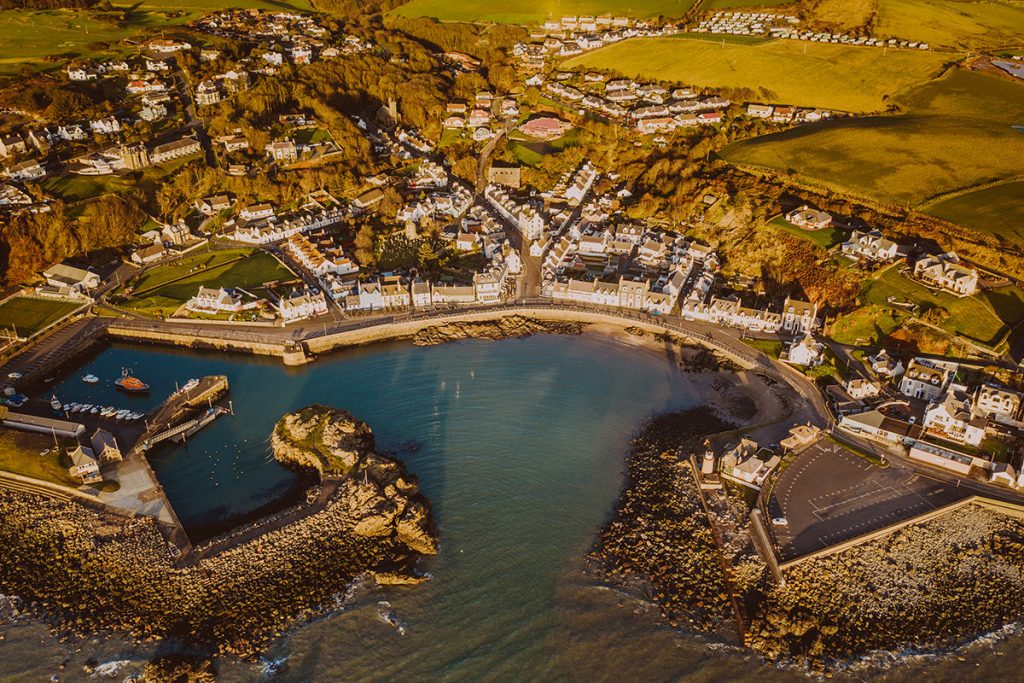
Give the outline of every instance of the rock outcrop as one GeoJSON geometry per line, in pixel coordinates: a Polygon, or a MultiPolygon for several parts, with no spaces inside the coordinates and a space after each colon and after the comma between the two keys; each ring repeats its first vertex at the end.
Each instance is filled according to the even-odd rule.
{"type": "Polygon", "coordinates": [[[512,315],[493,320],[456,322],[424,328],[414,335],[412,340],[415,345],[427,346],[468,339],[480,339],[495,340],[526,337],[536,334],[556,334],[577,335],[582,333],[584,323],[557,321],[543,321],[520,315],[512,315]]]}
{"type": "Polygon", "coordinates": [[[408,475],[401,463],[374,452],[374,440],[371,428],[346,411],[324,406],[314,405],[288,414],[281,418],[272,433],[271,444],[275,458],[286,465],[314,470],[322,477],[344,478],[338,496],[354,523],[352,532],[363,537],[393,539],[415,553],[434,554],[437,549],[434,527],[427,501],[420,493],[415,479],[408,475]]]}

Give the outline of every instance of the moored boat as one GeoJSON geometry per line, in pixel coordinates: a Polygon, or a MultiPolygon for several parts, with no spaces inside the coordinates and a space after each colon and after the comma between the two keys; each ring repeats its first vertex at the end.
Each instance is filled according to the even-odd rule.
{"type": "Polygon", "coordinates": [[[99,382],[99,377],[93,374],[87,374],[81,378],[84,383],[94,384],[99,382]]]}
{"type": "Polygon", "coordinates": [[[148,393],[150,388],[148,384],[133,376],[128,373],[127,369],[123,369],[121,377],[114,382],[117,389],[128,393],[148,393]]]}

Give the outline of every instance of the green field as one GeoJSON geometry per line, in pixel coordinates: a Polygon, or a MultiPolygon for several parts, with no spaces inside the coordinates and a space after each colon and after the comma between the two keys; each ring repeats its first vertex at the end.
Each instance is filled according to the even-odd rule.
{"type": "Polygon", "coordinates": [[[74,441],[67,439],[55,440],[51,435],[23,432],[7,429],[0,429],[0,469],[24,476],[74,488],[80,486],[81,482],[70,475],[67,468],[61,462],[61,456],[64,448],[74,445],[74,441]]]}
{"type": "Polygon", "coordinates": [[[607,14],[640,18],[647,18],[659,16],[674,17],[682,16],[695,0],[636,0],[626,3],[615,0],[509,0],[496,6],[471,0],[412,0],[392,11],[397,15],[409,17],[428,17],[450,21],[520,24],[535,24],[569,15],[596,15],[607,14]]]}
{"type": "Polygon", "coordinates": [[[11,298],[0,304],[0,329],[7,331],[15,329],[19,337],[27,338],[81,307],[83,303],[62,300],[40,299],[20,296],[11,298]]]}
{"type": "Polygon", "coordinates": [[[1020,290],[1007,288],[966,298],[961,298],[942,292],[935,292],[901,275],[898,266],[892,266],[879,272],[876,276],[866,282],[860,296],[861,308],[840,317],[833,325],[832,336],[836,341],[849,344],[876,343],[913,316],[910,312],[894,306],[888,299],[893,296],[896,302],[911,302],[919,305],[916,316],[927,319],[929,310],[939,308],[947,310],[949,314],[936,323],[942,330],[952,335],[959,335],[986,346],[995,347],[1004,341],[1008,326],[1013,326],[1024,320],[1024,294],[1020,290]]]}
{"type": "Polygon", "coordinates": [[[1013,181],[959,195],[927,207],[926,212],[938,217],[982,232],[995,234],[1004,239],[1007,244],[1017,248],[1024,248],[1024,181],[1013,181]]]}
{"type": "Polygon", "coordinates": [[[768,102],[855,112],[884,111],[889,97],[908,87],[929,80],[938,74],[950,55],[910,50],[881,50],[872,48],[796,41],[773,41],[752,45],[693,40],[680,35],[626,40],[568,60],[564,66],[615,70],[629,76],[714,88],[746,89],[756,94],[752,99],[768,102]]]}
{"type": "Polygon", "coordinates": [[[270,254],[252,249],[230,249],[212,252],[203,252],[170,264],[160,266],[143,275],[135,285],[133,295],[124,305],[141,313],[157,316],[167,316],[172,314],[184,303],[196,294],[200,286],[215,288],[223,287],[232,288],[239,287],[259,296],[259,290],[264,283],[294,279],[294,274],[270,254]]]}
{"type": "MultiPolygon", "coordinates": [[[[25,65],[38,69],[47,67],[47,63],[38,60],[44,57],[57,55],[69,58],[87,57],[107,52],[108,48],[100,44],[109,43],[113,48],[124,39],[147,30],[155,31],[161,28],[181,25],[199,17],[216,8],[201,0],[144,0],[138,3],[113,2],[114,10],[128,11],[128,20],[121,25],[103,18],[103,12],[90,10],[3,10],[0,14],[0,44],[3,48],[0,58],[0,74],[13,72],[25,65]]],[[[222,7],[257,8],[270,10],[293,9],[312,11],[312,6],[308,0],[233,0],[222,7]]]]}
{"type": "Polygon", "coordinates": [[[793,0],[705,0],[703,7],[706,10],[742,9],[751,8],[770,7],[793,4],[793,0]]]}
{"type": "Polygon", "coordinates": [[[882,38],[892,37],[926,42],[931,45],[961,49],[992,49],[1005,46],[1020,46],[1024,41],[1024,4],[1012,1],[900,0],[879,0],[873,35],[882,38]]]}
{"type": "Polygon", "coordinates": [[[909,113],[903,115],[837,120],[736,143],[724,149],[721,155],[730,162],[770,167],[825,184],[839,186],[873,198],[903,204],[917,205],[935,195],[1015,176],[1022,170],[1018,159],[1024,158],[1024,132],[1011,127],[1024,116],[1024,84],[977,72],[955,71],[947,76],[909,92],[898,99],[909,113]]]}
{"type": "Polygon", "coordinates": [[[49,195],[67,202],[76,202],[93,198],[108,193],[120,194],[136,188],[149,189],[165,177],[198,158],[198,156],[190,156],[139,171],[124,175],[85,176],[81,175],[49,176],[41,180],[41,185],[49,195]]]}
{"type": "Polygon", "coordinates": [[[816,244],[823,249],[829,249],[839,244],[843,239],[844,235],[843,231],[835,227],[831,227],[820,230],[806,230],[790,223],[786,220],[784,216],[778,216],[770,221],[769,225],[791,234],[810,241],[816,244]]]}

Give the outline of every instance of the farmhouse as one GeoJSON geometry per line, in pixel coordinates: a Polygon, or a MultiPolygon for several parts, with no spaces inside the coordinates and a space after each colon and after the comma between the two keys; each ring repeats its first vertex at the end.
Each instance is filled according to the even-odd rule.
{"type": "Polygon", "coordinates": [[[197,294],[186,303],[186,308],[191,311],[206,313],[237,312],[243,309],[242,296],[223,288],[214,289],[200,286],[197,294]]]}

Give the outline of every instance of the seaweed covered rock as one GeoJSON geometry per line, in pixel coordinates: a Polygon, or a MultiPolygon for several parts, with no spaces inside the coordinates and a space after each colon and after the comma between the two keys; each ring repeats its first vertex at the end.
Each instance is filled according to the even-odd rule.
{"type": "Polygon", "coordinates": [[[475,338],[493,340],[526,337],[541,333],[575,335],[580,334],[583,329],[583,323],[556,321],[543,321],[520,315],[513,315],[492,320],[455,322],[427,327],[415,334],[412,340],[415,345],[424,346],[443,344],[449,342],[475,338]]]}

